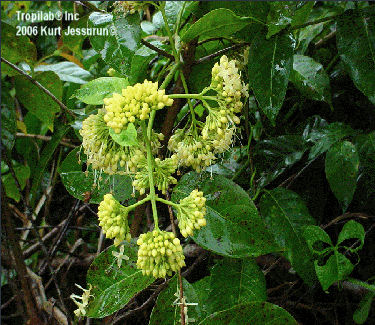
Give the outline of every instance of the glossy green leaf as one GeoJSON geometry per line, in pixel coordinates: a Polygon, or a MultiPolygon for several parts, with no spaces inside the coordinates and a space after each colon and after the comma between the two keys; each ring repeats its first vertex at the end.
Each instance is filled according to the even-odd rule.
{"type": "Polygon", "coordinates": [[[244,190],[233,182],[220,175],[211,174],[206,172],[200,173],[191,172],[184,175],[174,189],[172,199],[175,203],[186,197],[196,188],[203,192],[207,200],[206,202],[207,212],[205,217],[207,221],[207,225],[194,233],[193,239],[197,244],[218,254],[237,258],[251,256],[258,256],[279,250],[265,226],[254,204],[244,190]]]}
{"type": "Polygon", "coordinates": [[[296,320],[284,309],[276,305],[266,302],[255,302],[251,303],[238,305],[226,310],[217,312],[209,316],[197,325],[239,325],[237,324],[246,325],[273,325],[277,324],[290,325],[297,325],[296,320]]]}
{"type": "Polygon", "coordinates": [[[357,88],[365,94],[374,105],[375,103],[375,18],[373,14],[369,13],[367,14],[362,11],[348,10],[337,19],[337,48],[345,67],[357,88]]]}
{"type": "Polygon", "coordinates": [[[346,211],[353,197],[356,188],[357,178],[359,167],[359,157],[355,147],[351,142],[343,141],[331,147],[326,156],[325,165],[325,173],[331,189],[342,207],[343,211],[346,211]]]}
{"type": "MultiPolygon", "coordinates": [[[[2,175],[1,179],[3,187],[4,185],[5,192],[8,197],[13,199],[17,202],[19,202],[21,197],[21,193],[19,191],[14,178],[10,172],[6,173],[8,174],[2,175]]],[[[16,177],[21,188],[21,190],[23,190],[26,184],[26,180],[30,177],[30,169],[28,166],[20,165],[19,165],[14,167],[14,171],[16,175],[16,177]]]]}
{"type": "Polygon", "coordinates": [[[82,86],[82,87],[74,92],[74,96],[84,103],[94,105],[99,105],[103,104],[103,99],[111,96],[115,93],[122,94],[122,89],[126,88],[129,84],[127,79],[115,77],[102,77],[91,81],[82,86]]]}
{"type": "Polygon", "coordinates": [[[364,243],[365,233],[362,225],[352,220],[345,224],[339,236],[336,246],[333,245],[327,233],[319,227],[315,226],[307,226],[304,230],[304,236],[310,249],[317,257],[314,263],[316,274],[322,286],[323,290],[327,290],[332,284],[338,281],[343,280],[353,271],[354,266],[350,260],[343,254],[352,253],[356,254],[356,252],[362,248],[364,243]],[[360,245],[356,248],[348,247],[343,245],[344,241],[350,239],[360,241],[360,245]],[[316,247],[321,242],[326,243],[327,248],[319,251],[316,247]]]}
{"type": "Polygon", "coordinates": [[[10,150],[13,148],[15,141],[15,135],[17,130],[16,119],[16,113],[14,105],[14,101],[12,97],[6,91],[2,91],[1,94],[1,143],[6,149],[10,150]]]}
{"type": "Polygon", "coordinates": [[[293,62],[293,70],[290,76],[290,80],[300,92],[309,98],[320,101],[324,101],[331,104],[331,96],[330,89],[329,78],[321,64],[315,61],[311,58],[306,56],[300,55],[294,55],[293,62]]]}
{"type": "Polygon", "coordinates": [[[354,139],[354,143],[356,147],[357,153],[358,151],[361,166],[363,166],[367,168],[374,169],[375,167],[375,131],[372,132],[368,134],[363,134],[359,135],[354,139]]]}
{"type": "Polygon", "coordinates": [[[94,49],[99,53],[100,53],[104,61],[113,68],[125,76],[129,76],[133,56],[140,44],[141,31],[140,24],[140,16],[137,14],[128,15],[119,17],[114,16],[111,14],[97,12],[93,12],[89,17],[88,27],[107,28],[110,34],[106,36],[93,35],[95,36],[90,36],[90,41],[94,49]]]}
{"type": "Polygon", "coordinates": [[[119,268],[117,258],[112,254],[119,249],[112,246],[95,258],[90,267],[87,274],[87,283],[92,285],[91,294],[94,296],[89,301],[87,309],[87,316],[93,318],[101,318],[112,314],[125,306],[135,294],[149,286],[155,279],[152,277],[142,275],[142,271],[136,268],[137,254],[137,248],[135,243],[124,243],[124,255],[128,256],[130,260],[123,260],[119,268]]]}
{"type": "Polygon", "coordinates": [[[65,81],[80,84],[85,84],[92,77],[91,73],[72,62],[60,62],[60,63],[41,65],[37,66],[34,70],[36,72],[40,72],[51,71],[57,74],[62,81],[65,81]]]}
{"type": "Polygon", "coordinates": [[[34,206],[36,199],[36,195],[42,180],[43,175],[47,165],[59,144],[63,137],[69,130],[69,126],[59,125],[56,129],[51,139],[40,154],[40,159],[35,172],[32,176],[32,186],[30,192],[30,202],[31,206],[34,206]]]}
{"type": "MultiPolygon", "coordinates": [[[[134,55],[132,59],[131,69],[129,77],[129,81],[133,84],[138,82],[142,82],[147,78],[147,74],[148,66],[152,58],[154,58],[157,54],[155,51],[145,46],[143,46],[136,50],[134,55]]],[[[151,44],[161,49],[162,45],[159,41],[150,41],[151,44]]]]}
{"type": "Polygon", "coordinates": [[[109,133],[111,137],[114,141],[122,146],[134,146],[138,144],[137,137],[137,131],[133,123],[129,123],[126,129],[124,129],[118,134],[111,128],[109,128],[109,133]]]}
{"type": "Polygon", "coordinates": [[[59,171],[61,179],[66,189],[73,196],[81,200],[85,200],[85,193],[90,192],[90,203],[94,203],[98,204],[102,201],[105,194],[112,192],[114,197],[119,201],[122,201],[130,199],[133,192],[131,177],[124,175],[110,175],[103,173],[100,176],[98,172],[89,171],[85,172],[82,171],[82,165],[78,163],[78,161],[85,162],[86,158],[84,154],[79,152],[81,148],[78,148],[71,151],[62,163],[59,171]]]}
{"type": "Polygon", "coordinates": [[[309,159],[313,159],[319,155],[325,152],[331,148],[331,146],[337,143],[344,138],[351,135],[355,135],[355,132],[350,126],[340,122],[336,122],[327,124],[325,120],[317,117],[315,120],[313,125],[307,125],[304,131],[303,136],[306,141],[313,144],[309,154],[309,159]]]}
{"type": "Polygon", "coordinates": [[[283,103],[288,83],[290,73],[293,66],[293,52],[295,45],[295,41],[291,34],[281,34],[275,35],[268,40],[265,37],[264,33],[259,33],[255,38],[250,46],[249,55],[248,71],[249,75],[249,86],[253,91],[261,109],[271,122],[274,124],[279,111],[283,103]]]}
{"type": "Polygon", "coordinates": [[[375,297],[375,292],[368,291],[364,296],[359,304],[358,308],[355,311],[353,315],[353,321],[357,324],[365,324],[366,321],[368,317],[371,307],[372,302],[375,297]]]}
{"type": "MultiPolygon", "coordinates": [[[[175,325],[180,324],[180,312],[179,298],[178,280],[177,276],[175,276],[169,283],[167,287],[159,295],[156,301],[155,307],[153,309],[150,318],[149,325],[175,325]]],[[[202,319],[206,316],[206,311],[203,306],[205,301],[200,299],[200,294],[195,288],[195,283],[191,284],[183,278],[183,286],[184,296],[187,303],[193,303],[197,305],[188,305],[188,317],[195,320],[202,319]]],[[[200,286],[198,290],[201,290],[200,286]]]]}
{"type": "Polygon", "coordinates": [[[182,37],[182,41],[187,42],[197,37],[204,39],[216,37],[227,37],[240,30],[252,22],[251,18],[244,17],[240,17],[235,14],[230,10],[222,8],[221,9],[217,9],[210,12],[205,15],[192,25],[185,33],[182,37]]]}
{"type": "Polygon", "coordinates": [[[213,313],[217,311],[224,310],[236,305],[258,301],[258,302],[267,300],[265,277],[254,260],[249,258],[243,259],[235,259],[225,258],[217,263],[211,271],[211,279],[210,292],[206,303],[209,312],[213,313]]]}
{"type": "Polygon", "coordinates": [[[253,149],[254,157],[254,163],[257,169],[257,175],[260,175],[258,185],[264,187],[301,159],[304,153],[308,148],[301,136],[297,135],[285,135],[277,137],[266,139],[258,142],[253,149]]]}
{"type": "Polygon", "coordinates": [[[274,235],[277,243],[286,250],[286,255],[295,270],[307,284],[312,285],[314,278],[311,255],[307,245],[303,237],[303,227],[314,224],[315,222],[301,198],[297,194],[292,191],[280,187],[266,192],[262,197],[260,203],[261,212],[264,217],[267,224],[274,235]]]}
{"type": "Polygon", "coordinates": [[[290,2],[286,1],[276,1],[270,3],[270,9],[267,18],[267,27],[268,25],[267,39],[276,34],[287,27],[287,26],[291,24],[293,15],[296,10],[297,1],[290,2]]]}
{"type": "MultiPolygon", "coordinates": [[[[23,76],[16,76],[15,79],[16,96],[24,106],[28,110],[40,120],[48,125],[49,128],[52,132],[55,114],[60,111],[60,106],[45,93],[23,76]]],[[[57,98],[61,100],[63,91],[61,80],[59,78],[54,72],[49,71],[36,74],[33,78],[37,81],[52,93],[57,98]]]]}
{"type": "Polygon", "coordinates": [[[307,22],[310,14],[315,4],[315,1],[298,1],[296,6],[296,10],[294,13],[293,18],[292,16],[291,26],[294,26],[303,24],[307,22]]]}

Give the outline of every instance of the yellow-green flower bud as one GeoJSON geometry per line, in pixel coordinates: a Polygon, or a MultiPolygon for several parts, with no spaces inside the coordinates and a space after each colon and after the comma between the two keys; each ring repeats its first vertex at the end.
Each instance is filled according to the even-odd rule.
{"type": "Polygon", "coordinates": [[[139,238],[137,242],[139,246],[137,265],[144,275],[151,275],[157,278],[163,278],[167,275],[172,275],[172,272],[175,272],[185,266],[183,251],[179,240],[173,233],[159,230],[154,230],[154,231],[143,234],[139,238]]]}
{"type": "Polygon", "coordinates": [[[128,222],[128,210],[123,206],[110,194],[106,194],[103,200],[100,204],[98,208],[98,217],[100,222],[99,224],[102,228],[107,238],[113,238],[115,246],[118,246],[122,241],[127,240],[129,243],[131,238],[128,222]]]}

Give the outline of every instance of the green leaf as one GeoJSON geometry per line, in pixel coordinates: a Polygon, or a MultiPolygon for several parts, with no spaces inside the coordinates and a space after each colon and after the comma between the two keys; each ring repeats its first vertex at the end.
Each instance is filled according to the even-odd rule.
{"type": "Polygon", "coordinates": [[[365,235],[365,232],[362,225],[352,220],[345,224],[339,236],[336,246],[333,246],[329,237],[325,231],[319,227],[315,226],[307,226],[304,230],[304,236],[310,249],[318,258],[314,261],[315,271],[323,289],[326,290],[334,283],[338,281],[343,280],[353,271],[354,267],[352,263],[341,251],[345,254],[349,252],[354,254],[363,247],[365,235]],[[359,240],[360,244],[357,248],[353,248],[343,245],[344,241],[350,239],[359,240]],[[320,251],[317,248],[322,241],[328,247],[320,251]]]}
{"type": "Polygon", "coordinates": [[[359,167],[359,157],[355,147],[351,142],[343,141],[331,147],[326,156],[325,165],[325,169],[326,177],[330,185],[330,187],[335,196],[338,200],[343,210],[345,212],[352,200],[356,188],[357,178],[359,167]]]}
{"type": "Polygon", "coordinates": [[[34,206],[37,192],[39,188],[43,175],[48,163],[60,142],[63,137],[69,130],[69,126],[62,125],[57,127],[51,139],[45,147],[41,153],[39,162],[35,172],[32,177],[33,181],[32,182],[32,186],[30,192],[30,203],[32,207],[34,206]]]}
{"type": "Polygon", "coordinates": [[[345,67],[357,88],[366,95],[373,104],[375,104],[375,15],[367,14],[362,11],[347,10],[344,14],[338,17],[337,22],[337,48],[345,67]]]}
{"type": "Polygon", "coordinates": [[[206,202],[207,212],[205,217],[207,221],[207,225],[199,230],[192,237],[197,244],[218,254],[230,257],[238,258],[251,256],[255,257],[279,250],[265,226],[254,204],[244,190],[233,182],[220,175],[211,175],[207,172],[199,173],[191,172],[184,175],[174,189],[172,199],[175,203],[186,197],[196,188],[203,192],[207,200],[206,202]]]}
{"type": "Polygon", "coordinates": [[[293,70],[290,76],[290,80],[300,92],[309,98],[320,101],[324,101],[331,104],[331,96],[330,89],[329,78],[321,64],[315,61],[311,58],[306,56],[300,55],[294,55],[293,62],[293,70]]]}
{"type": "Polygon", "coordinates": [[[210,12],[205,15],[192,25],[185,33],[182,37],[182,41],[187,42],[199,36],[200,39],[204,39],[216,37],[227,37],[240,30],[252,22],[251,18],[244,17],[240,17],[236,15],[230,10],[222,8],[221,9],[217,9],[210,12]]]}
{"type": "MultiPolygon", "coordinates": [[[[15,81],[16,95],[25,108],[29,110],[33,114],[40,120],[48,125],[49,128],[52,132],[55,114],[60,111],[60,106],[39,88],[33,84],[24,76],[16,76],[15,81]]],[[[49,71],[36,74],[33,78],[47,89],[57,98],[61,100],[63,91],[61,80],[59,78],[55,73],[49,71]]]]}
{"type": "Polygon", "coordinates": [[[209,316],[197,325],[239,325],[237,324],[246,325],[272,325],[276,324],[291,325],[297,325],[296,320],[284,309],[276,305],[266,302],[255,302],[251,303],[238,305],[226,310],[217,312],[209,316]]]}
{"type": "MultiPolygon", "coordinates": [[[[162,291],[159,295],[150,317],[149,325],[175,325],[180,324],[180,306],[176,303],[180,301],[175,299],[179,298],[178,283],[178,279],[176,275],[168,284],[167,288],[162,291]],[[178,292],[178,296],[174,295],[178,292]]],[[[196,291],[196,283],[191,284],[183,278],[183,284],[184,296],[187,303],[195,303],[198,305],[188,305],[188,317],[196,320],[204,318],[206,315],[206,311],[204,307],[203,308],[205,301],[201,299],[198,291],[196,291]]],[[[197,289],[201,291],[201,287],[197,289]]]]}
{"type": "MultiPolygon", "coordinates": [[[[147,74],[148,66],[152,58],[154,58],[157,54],[155,51],[145,46],[143,46],[136,50],[134,55],[132,59],[131,70],[129,76],[129,81],[133,84],[139,82],[143,82],[147,78],[147,74]]],[[[150,43],[161,49],[162,45],[159,41],[151,41],[150,43]]]]}
{"type": "MultiPolygon", "coordinates": [[[[10,172],[6,173],[8,174],[2,175],[1,179],[2,181],[2,185],[4,186],[5,192],[8,197],[13,199],[17,202],[19,202],[21,197],[21,194],[18,189],[15,180],[10,172]]],[[[14,171],[21,188],[21,190],[23,190],[26,184],[26,180],[30,177],[30,169],[28,166],[20,165],[19,165],[14,167],[14,171]]]]}
{"type": "Polygon", "coordinates": [[[297,2],[289,2],[277,1],[270,3],[270,9],[267,18],[268,31],[267,35],[267,39],[284,29],[290,24],[291,24],[293,15],[296,9],[297,2]]]}
{"type": "Polygon", "coordinates": [[[304,135],[303,136],[306,141],[314,144],[310,150],[309,159],[314,159],[314,158],[330,149],[330,147],[346,137],[355,134],[355,131],[348,125],[344,124],[340,122],[335,122],[327,125],[327,123],[322,118],[317,118],[312,126],[308,125],[304,131],[304,135]]]}
{"type": "Polygon", "coordinates": [[[293,66],[293,53],[295,45],[295,41],[291,34],[285,34],[275,35],[269,40],[266,39],[264,33],[259,33],[255,38],[250,47],[248,68],[249,76],[249,84],[253,91],[261,109],[268,118],[274,124],[279,111],[283,103],[288,83],[290,73],[293,66]]]}
{"type": "Polygon", "coordinates": [[[62,62],[58,63],[45,65],[40,65],[35,68],[34,71],[37,72],[51,71],[57,74],[62,81],[65,81],[80,84],[84,84],[92,77],[91,73],[72,62],[62,62]]]}
{"type": "Polygon", "coordinates": [[[135,294],[149,286],[154,281],[153,277],[142,275],[142,271],[136,268],[137,254],[137,248],[135,243],[125,243],[124,255],[128,256],[129,260],[123,260],[120,268],[118,267],[117,260],[112,253],[117,251],[118,249],[112,246],[95,258],[90,267],[87,274],[87,283],[92,285],[91,294],[94,296],[89,301],[87,309],[87,316],[93,318],[102,318],[112,314],[125,306],[135,294]]]}
{"type": "Polygon", "coordinates": [[[98,204],[102,201],[105,194],[112,192],[114,197],[119,201],[122,201],[130,199],[133,192],[131,177],[124,175],[108,175],[102,172],[101,176],[98,172],[86,171],[88,172],[82,172],[82,166],[78,163],[79,155],[82,162],[86,161],[85,155],[83,153],[79,153],[80,148],[76,148],[69,153],[61,165],[59,171],[62,182],[69,193],[76,198],[81,200],[85,200],[85,193],[90,192],[90,203],[94,203],[98,204]]]}
{"type": "Polygon", "coordinates": [[[314,278],[311,256],[307,245],[303,237],[303,227],[314,224],[315,223],[303,201],[297,194],[292,191],[280,187],[267,192],[262,197],[260,203],[261,212],[264,217],[267,224],[274,235],[277,243],[286,250],[286,255],[295,270],[307,284],[312,285],[314,278]]]}
{"type": "Polygon", "coordinates": [[[129,84],[128,80],[123,78],[113,77],[102,77],[91,81],[82,86],[74,92],[74,96],[84,103],[94,105],[99,105],[103,104],[103,99],[112,96],[114,92],[121,94],[122,89],[126,88],[129,84]]]}
{"type": "Polygon", "coordinates": [[[361,166],[363,166],[367,168],[374,169],[375,167],[375,131],[372,132],[368,134],[362,134],[358,136],[354,139],[354,141],[359,157],[361,166]]]}
{"type": "Polygon", "coordinates": [[[15,135],[17,130],[16,119],[16,113],[14,105],[14,101],[12,97],[8,93],[8,91],[1,91],[1,142],[4,147],[9,150],[13,148],[15,141],[15,135]]]}
{"type": "MultiPolygon", "coordinates": [[[[17,36],[16,33],[17,32],[16,28],[4,22],[1,22],[1,56],[12,63],[17,63],[23,61],[32,64],[36,59],[37,52],[34,44],[30,40],[27,36],[17,36]]],[[[9,67],[1,62],[2,68],[7,66],[6,70],[9,67]]]]}
{"type": "Polygon", "coordinates": [[[211,271],[211,278],[210,293],[207,299],[208,312],[214,312],[227,309],[232,306],[258,301],[258,302],[267,300],[265,277],[253,259],[235,259],[225,258],[215,265],[211,271]]]}
{"type": "MultiPolygon", "coordinates": [[[[66,33],[67,30],[63,30],[62,36],[63,44],[68,47],[71,51],[81,58],[83,57],[82,50],[82,46],[84,41],[87,37],[87,35],[72,35],[71,33],[67,34],[66,33]]],[[[75,21],[72,21],[69,26],[72,29],[83,28],[87,28],[87,26],[88,16],[86,15],[75,21]]]]}
{"type": "Polygon", "coordinates": [[[312,9],[315,5],[315,1],[298,1],[297,5],[296,6],[296,10],[292,18],[291,25],[292,26],[300,25],[306,23],[308,19],[312,9]]]}
{"type": "Polygon", "coordinates": [[[357,324],[364,324],[366,321],[368,317],[371,307],[372,302],[375,296],[375,292],[368,291],[364,296],[358,306],[353,315],[353,321],[357,324]]]}
{"type": "Polygon", "coordinates": [[[254,161],[257,171],[257,175],[260,175],[258,186],[264,187],[301,159],[305,151],[308,149],[302,137],[298,135],[285,135],[267,139],[257,142],[253,150],[254,154],[254,161]]]}
{"type": "Polygon", "coordinates": [[[140,18],[139,14],[128,15],[119,17],[115,17],[111,14],[97,12],[93,12],[89,17],[88,27],[107,28],[110,34],[106,36],[93,35],[95,36],[90,36],[90,41],[94,49],[99,53],[100,53],[104,61],[113,68],[125,76],[128,76],[131,69],[131,63],[135,52],[139,46],[141,37],[140,18]]]}
{"type": "Polygon", "coordinates": [[[111,137],[114,141],[122,146],[135,146],[138,144],[137,137],[137,131],[133,123],[129,123],[127,129],[123,129],[118,135],[112,128],[109,128],[109,133],[111,137]]]}

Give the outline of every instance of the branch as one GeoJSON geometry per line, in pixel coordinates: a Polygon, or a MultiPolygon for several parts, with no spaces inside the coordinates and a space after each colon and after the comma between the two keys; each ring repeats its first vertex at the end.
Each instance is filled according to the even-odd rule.
{"type": "Polygon", "coordinates": [[[75,115],[71,112],[70,112],[66,105],[65,105],[57,98],[47,89],[37,81],[35,80],[25,72],[12,63],[2,57],[1,56],[1,61],[5,63],[18,72],[24,76],[32,83],[40,89],[46,94],[54,101],[65,111],[73,116],[75,115]]]}
{"type": "MultiPolygon", "coordinates": [[[[26,134],[18,132],[16,133],[16,137],[20,137],[33,138],[45,141],[50,141],[52,137],[51,136],[47,136],[35,134],[26,134]]],[[[60,144],[68,147],[74,148],[78,147],[77,146],[69,142],[71,140],[69,139],[62,139],[60,142],[60,144]]]]}
{"type": "Polygon", "coordinates": [[[250,43],[243,43],[239,44],[236,44],[232,46],[225,48],[209,55],[203,57],[194,62],[194,64],[199,64],[204,62],[221,55],[231,50],[232,50],[246,46],[250,45],[250,43]]]}
{"type": "Polygon", "coordinates": [[[141,39],[141,43],[147,47],[153,50],[159,54],[164,56],[172,60],[174,60],[174,56],[167,52],[159,48],[148,42],[143,39],[141,39]]]}

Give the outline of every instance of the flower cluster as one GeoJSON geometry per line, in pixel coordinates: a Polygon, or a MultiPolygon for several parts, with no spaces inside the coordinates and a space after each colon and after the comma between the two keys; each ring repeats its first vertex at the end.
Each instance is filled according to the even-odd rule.
{"type": "Polygon", "coordinates": [[[140,247],[138,253],[137,268],[142,269],[142,273],[148,275],[152,275],[156,278],[162,278],[167,275],[171,276],[173,271],[177,271],[185,265],[182,247],[179,240],[173,233],[159,230],[154,230],[154,231],[143,234],[138,239],[137,243],[140,247]]]}
{"type": "MultiPolygon", "coordinates": [[[[159,158],[155,158],[153,166],[153,174],[154,184],[164,195],[167,190],[169,185],[173,184],[177,184],[177,180],[171,175],[175,173],[177,168],[178,162],[176,154],[171,156],[172,157],[161,160],[159,158]]],[[[148,170],[147,161],[144,156],[138,163],[139,171],[135,175],[135,179],[132,183],[135,189],[139,191],[142,196],[149,187],[149,175],[148,170]]]]}
{"type": "Polygon", "coordinates": [[[211,165],[215,160],[215,156],[212,149],[210,141],[205,140],[200,136],[193,132],[192,128],[186,131],[183,129],[178,129],[171,137],[168,144],[168,149],[176,153],[180,166],[190,166],[198,172],[200,171],[202,167],[207,167],[211,165]]]}
{"type": "Polygon", "coordinates": [[[241,77],[235,60],[228,61],[228,59],[225,55],[221,57],[220,62],[215,64],[212,70],[212,79],[210,87],[207,88],[215,91],[217,106],[211,107],[207,102],[203,101],[208,113],[202,128],[198,132],[198,126],[193,125],[186,131],[182,129],[177,130],[174,135],[170,138],[168,145],[168,149],[176,153],[181,166],[191,167],[198,172],[214,163],[216,155],[228,150],[232,142],[234,133],[236,129],[236,125],[240,123],[240,118],[235,114],[240,113],[243,105],[241,98],[248,97],[247,86],[241,81],[241,77]]]}
{"type": "Polygon", "coordinates": [[[104,120],[116,133],[120,133],[125,128],[128,123],[134,123],[137,119],[144,120],[149,118],[149,114],[151,110],[161,109],[167,106],[171,106],[174,101],[165,94],[165,90],[158,90],[158,83],[145,80],[143,84],[139,83],[133,86],[129,86],[122,90],[122,94],[114,93],[112,97],[104,99],[106,113],[104,116],[104,120]]]}
{"type": "Polygon", "coordinates": [[[104,114],[102,110],[98,110],[98,114],[91,115],[83,121],[80,133],[83,139],[82,144],[84,151],[87,156],[87,164],[92,166],[93,169],[103,171],[109,174],[113,174],[118,172],[122,169],[126,172],[135,172],[139,157],[143,157],[144,155],[141,150],[133,147],[124,147],[116,143],[110,136],[108,127],[104,121],[104,114]]]}
{"type": "Polygon", "coordinates": [[[133,14],[137,11],[145,10],[150,2],[151,1],[116,1],[114,4],[115,8],[115,12],[120,13],[126,13],[133,14]]]}
{"type": "Polygon", "coordinates": [[[123,206],[110,194],[106,194],[103,200],[100,204],[98,210],[99,226],[101,226],[107,238],[114,238],[114,243],[117,247],[121,242],[125,240],[130,241],[131,237],[127,219],[128,215],[128,210],[123,206]]]}
{"type": "Polygon", "coordinates": [[[75,294],[70,295],[70,297],[78,307],[79,308],[75,310],[74,313],[77,317],[85,316],[86,314],[86,309],[90,297],[94,297],[90,293],[92,286],[93,285],[89,284],[89,289],[85,289],[80,286],[81,285],[75,284],[77,287],[84,291],[81,297],[75,294]],[[80,301],[82,302],[77,301],[76,299],[82,300],[80,301]]]}
{"type": "Polygon", "coordinates": [[[187,198],[180,200],[179,208],[177,210],[177,218],[179,222],[178,226],[179,226],[181,234],[185,237],[193,235],[193,229],[199,229],[206,225],[206,219],[204,218],[206,213],[206,209],[205,205],[206,199],[203,195],[203,193],[197,190],[193,190],[187,198]]]}
{"type": "MultiPolygon", "coordinates": [[[[83,139],[82,144],[84,152],[87,156],[87,164],[93,166],[91,167],[95,170],[103,171],[108,174],[135,173],[140,159],[141,159],[146,155],[146,151],[143,139],[144,136],[142,132],[138,132],[138,146],[122,146],[115,142],[110,135],[109,129],[104,120],[104,114],[102,110],[98,110],[99,113],[91,115],[83,121],[82,128],[80,132],[83,139]]],[[[163,135],[158,133],[152,132],[151,137],[152,153],[157,153],[158,149],[161,147],[160,140],[163,140],[163,135]]]]}

